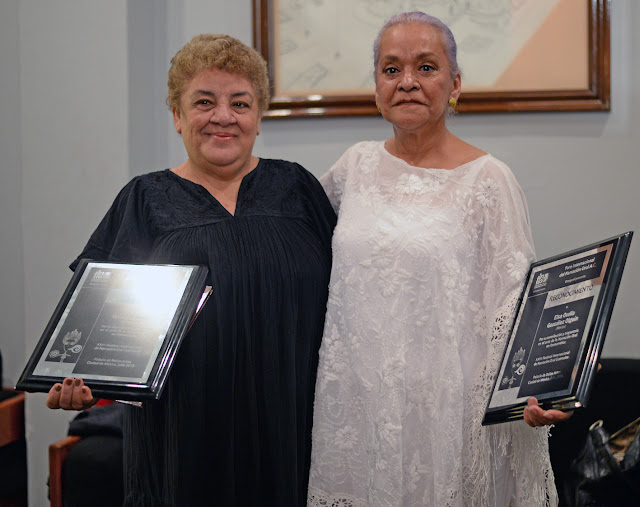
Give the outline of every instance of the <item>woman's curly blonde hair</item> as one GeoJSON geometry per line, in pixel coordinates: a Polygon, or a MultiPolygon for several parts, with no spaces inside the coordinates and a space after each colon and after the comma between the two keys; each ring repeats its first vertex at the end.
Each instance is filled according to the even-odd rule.
{"type": "Polygon", "coordinates": [[[168,75],[168,91],[167,104],[171,110],[179,109],[181,96],[189,81],[201,72],[214,69],[221,70],[244,77],[252,84],[257,96],[260,115],[268,108],[270,96],[269,82],[266,62],[258,52],[235,38],[224,34],[201,34],[196,36],[178,51],[171,61],[171,65],[168,75]]]}

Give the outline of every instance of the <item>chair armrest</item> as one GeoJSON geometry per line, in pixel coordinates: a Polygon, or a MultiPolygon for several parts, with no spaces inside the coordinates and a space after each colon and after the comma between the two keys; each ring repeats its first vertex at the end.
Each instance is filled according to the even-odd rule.
{"type": "Polygon", "coordinates": [[[0,447],[4,446],[10,443],[23,438],[25,434],[25,418],[24,414],[25,394],[20,391],[17,395],[0,402],[0,447]]]}
{"type": "Polygon", "coordinates": [[[62,476],[63,465],[68,453],[82,438],[78,436],[70,436],[49,445],[49,495],[51,507],[63,507],[62,476]]]}

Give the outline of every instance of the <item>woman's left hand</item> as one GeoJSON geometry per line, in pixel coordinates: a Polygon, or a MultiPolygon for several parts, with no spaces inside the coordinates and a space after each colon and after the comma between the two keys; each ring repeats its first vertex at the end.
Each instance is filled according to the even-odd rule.
{"type": "Polygon", "coordinates": [[[545,410],[540,407],[535,397],[530,397],[528,400],[528,404],[524,411],[524,420],[529,426],[536,427],[555,424],[556,423],[564,421],[570,418],[574,411],[565,412],[553,409],[549,410],[545,410]]]}

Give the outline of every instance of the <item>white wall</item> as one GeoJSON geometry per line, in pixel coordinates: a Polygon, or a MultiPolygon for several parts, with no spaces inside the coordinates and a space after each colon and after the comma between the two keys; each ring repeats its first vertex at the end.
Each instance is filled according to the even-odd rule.
{"type": "Polygon", "coordinates": [[[18,0],[0,3],[0,213],[0,320],[3,324],[0,339],[0,347],[3,357],[3,380],[5,385],[14,385],[23,366],[23,358],[25,353],[24,332],[24,298],[23,253],[21,217],[21,194],[22,184],[20,142],[21,122],[19,94],[19,59],[17,15],[18,11],[18,0]]]}
{"type": "MultiPolygon", "coordinates": [[[[56,2],[30,0],[20,3],[18,13],[20,78],[22,190],[21,214],[24,257],[24,281],[25,345],[29,352],[34,348],[71,274],[67,267],[85,244],[88,234],[99,220],[115,194],[129,177],[127,41],[127,6],[124,0],[106,2],[77,0],[56,2]]],[[[46,505],[47,445],[67,434],[67,421],[72,414],[47,410],[44,404],[44,395],[32,394],[27,397],[27,425],[30,505],[46,505]]]]}
{"type": "MultiPolygon", "coordinates": [[[[4,325],[1,342],[9,381],[15,381],[40,335],[71,273],[65,268],[76,255],[117,192],[131,175],[179,164],[184,158],[184,149],[171,124],[164,102],[168,60],[182,44],[198,32],[227,32],[251,44],[251,2],[216,0],[114,0],[107,2],[96,0],[7,0],[0,3],[0,151],[0,234],[2,238],[0,272],[0,316],[4,325]]],[[[456,134],[509,163],[527,195],[539,257],[544,257],[630,229],[640,229],[640,164],[640,41],[634,27],[640,25],[640,4],[633,0],[612,1],[612,111],[604,113],[548,113],[457,116],[450,125],[456,134]]],[[[312,119],[265,120],[255,150],[257,155],[297,160],[317,175],[324,173],[347,147],[361,139],[385,139],[392,131],[381,118],[312,119]]],[[[65,434],[70,414],[45,410],[43,394],[29,394],[27,415],[29,448],[30,506],[46,505],[47,445],[65,434]]],[[[631,290],[640,287],[640,235],[632,247],[603,354],[640,358],[637,301],[631,290]]]]}

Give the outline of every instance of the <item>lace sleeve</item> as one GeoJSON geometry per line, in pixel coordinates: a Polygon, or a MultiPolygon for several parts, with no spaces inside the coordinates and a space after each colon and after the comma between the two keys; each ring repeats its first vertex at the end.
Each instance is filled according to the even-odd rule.
{"type": "Polygon", "coordinates": [[[482,218],[477,230],[480,251],[478,269],[484,279],[483,308],[487,351],[486,359],[477,370],[470,399],[469,442],[472,457],[468,473],[475,481],[495,481],[496,460],[508,460],[508,468],[515,479],[514,506],[527,505],[556,506],[557,496],[548,455],[548,428],[530,428],[522,421],[483,427],[481,422],[516,311],[516,306],[526,274],[535,255],[525,197],[510,170],[503,164],[495,160],[496,164],[486,168],[478,182],[475,189],[476,211],[482,218]]]}

